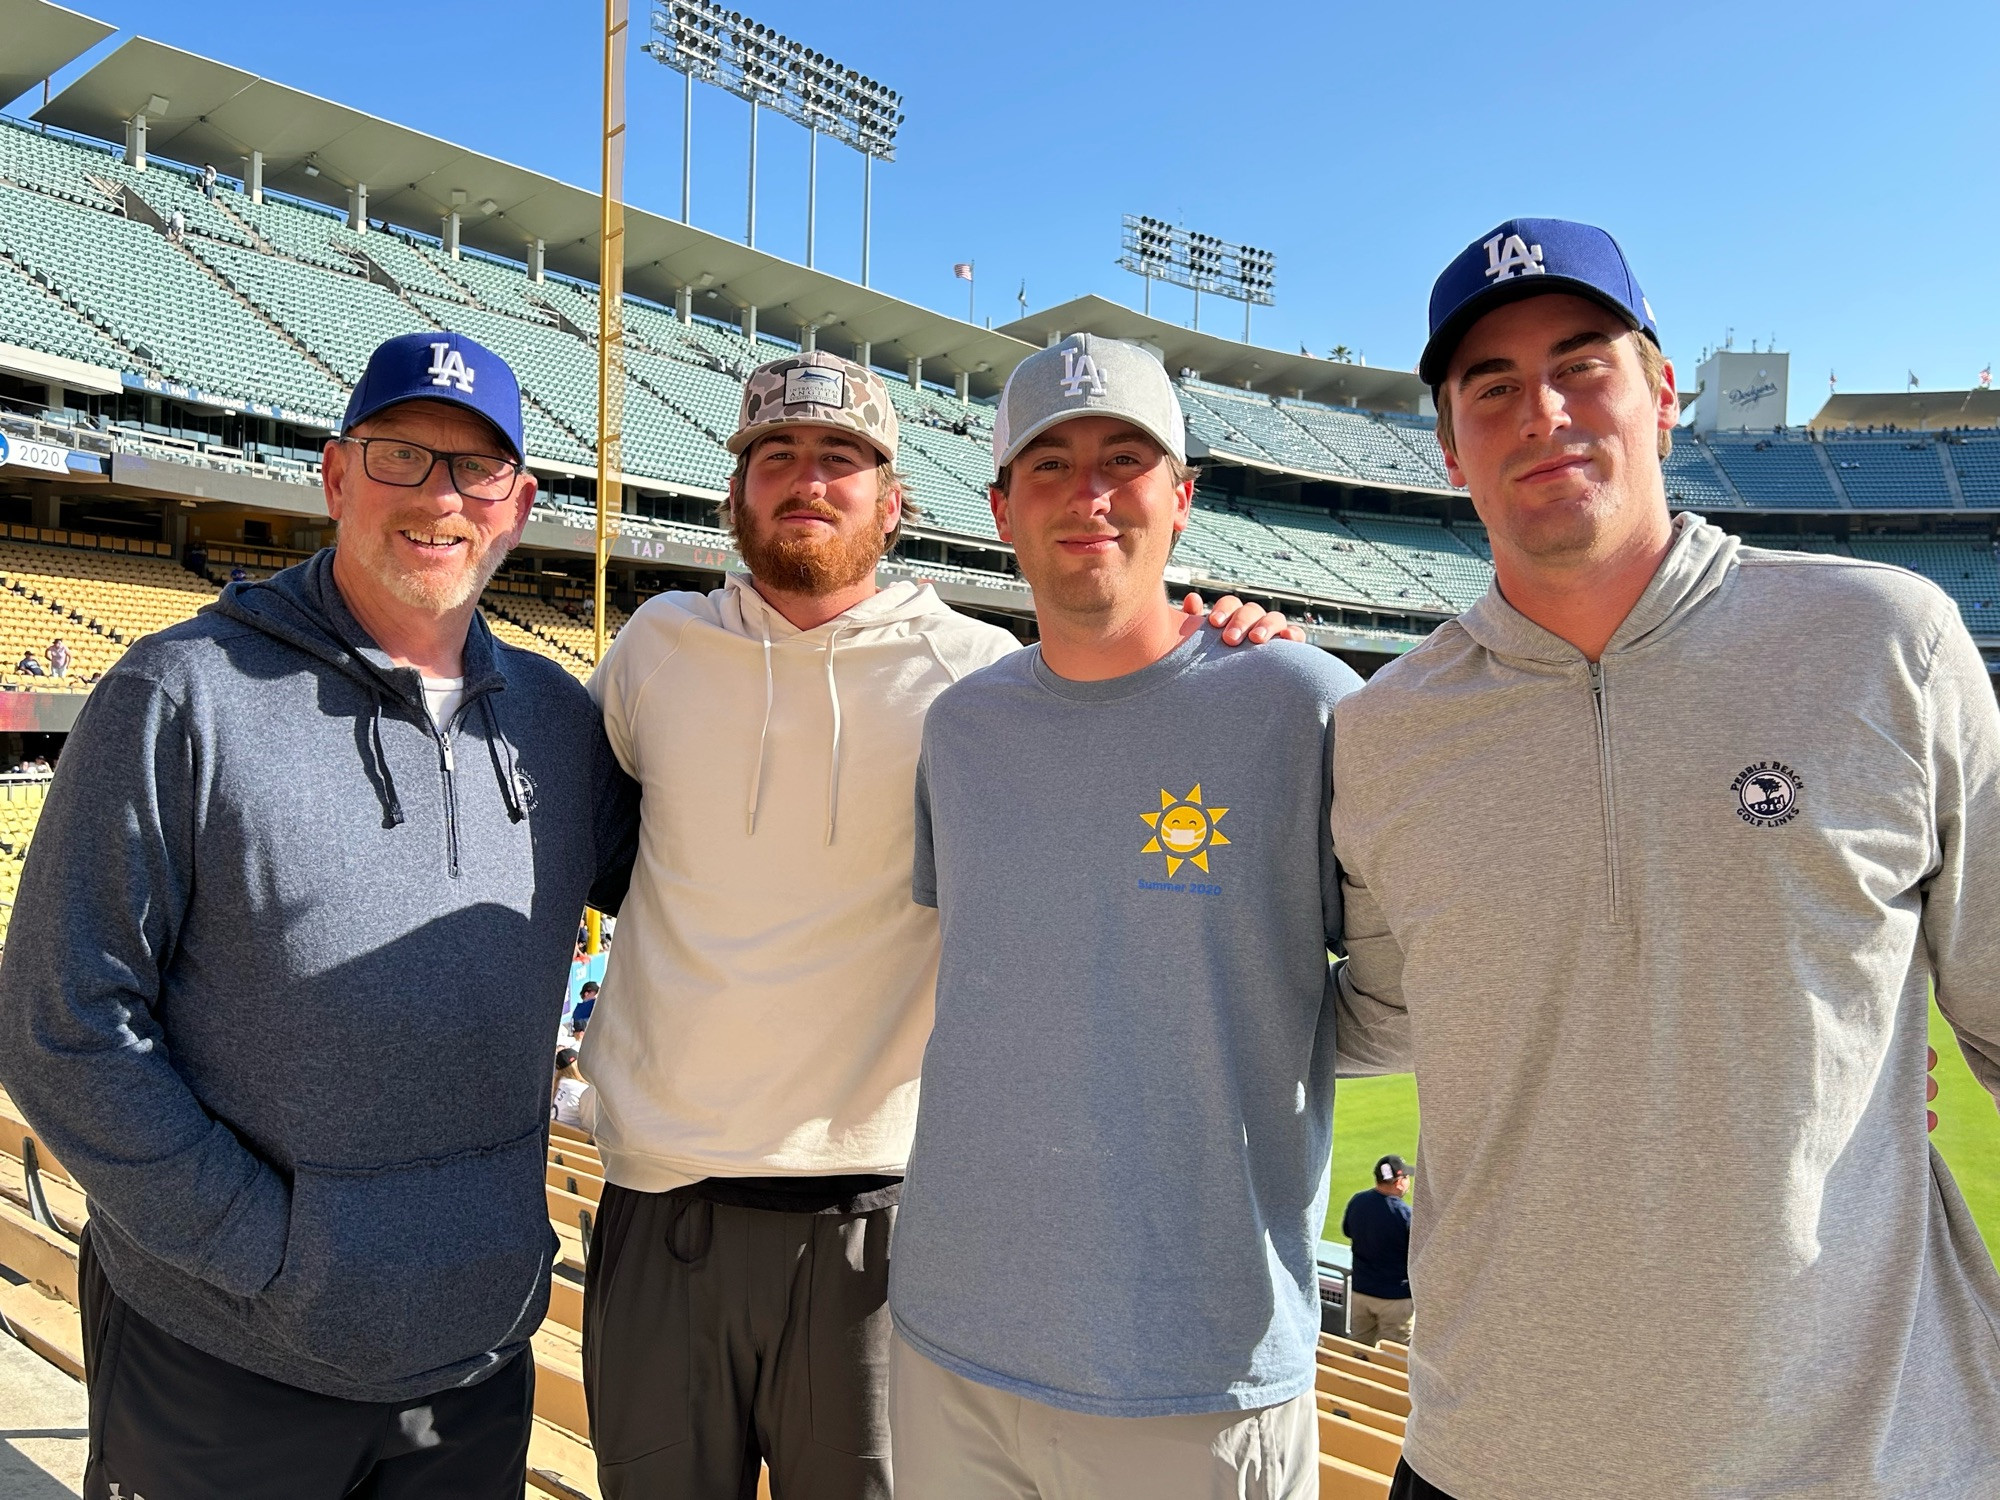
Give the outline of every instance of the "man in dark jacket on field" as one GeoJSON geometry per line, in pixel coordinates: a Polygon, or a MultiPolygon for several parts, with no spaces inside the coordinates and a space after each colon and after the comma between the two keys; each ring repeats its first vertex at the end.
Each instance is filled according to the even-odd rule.
{"type": "Polygon", "coordinates": [[[520,1496],[533,1406],[530,1335],[544,1316],[554,1244],[542,1190],[551,1060],[573,929],[592,886],[611,900],[637,811],[584,690],[552,662],[496,643],[477,614],[478,594],[526,523],[536,484],[522,466],[519,390],[503,361],[466,338],[440,333],[393,339],[376,352],[323,463],[338,546],[265,582],[233,584],[212,609],[137,644],[94,690],[65,751],[22,882],[0,990],[0,1078],[92,1202],[79,1268],[91,1412],[86,1495],[229,1500],[520,1496]]]}

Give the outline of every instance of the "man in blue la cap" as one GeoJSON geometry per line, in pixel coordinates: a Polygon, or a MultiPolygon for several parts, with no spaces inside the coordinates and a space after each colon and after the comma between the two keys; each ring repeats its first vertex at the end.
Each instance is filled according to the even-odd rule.
{"type": "Polygon", "coordinates": [[[1552,1496],[1924,1500],[2000,1495],[2000,1279],[1924,1122],[1931,987],[1976,1076],[2000,1099],[2000,709],[1955,605],[1927,580],[1863,559],[1761,550],[1668,505],[1664,476],[1678,404],[1651,310],[1619,245],[1599,228],[1553,220],[1513,220],[1474,241],[1437,280],[1421,371],[1436,392],[1439,442],[1489,535],[1496,581],[1486,597],[1337,705],[1332,825],[1347,916],[1336,1037],[1345,1070],[1415,1070],[1423,1113],[1409,1273],[1423,1315],[1410,1356],[1412,1412],[1396,1500],[1545,1500],[1552,1496]]]}
{"type": "Polygon", "coordinates": [[[550,1062],[573,933],[587,896],[614,907],[636,831],[636,802],[582,686],[546,658],[497,643],[477,614],[478,594],[523,530],[536,489],[523,461],[519,388],[503,360],[470,339],[444,332],[397,337],[376,350],[322,463],[337,545],[265,581],[236,583],[196,619],[138,641],[93,691],[65,750],[22,881],[0,992],[0,1079],[91,1199],[78,1270],[91,1414],[86,1496],[162,1500],[519,1497],[534,1404],[531,1336],[547,1307],[555,1243],[543,1192],[550,1062]]]}

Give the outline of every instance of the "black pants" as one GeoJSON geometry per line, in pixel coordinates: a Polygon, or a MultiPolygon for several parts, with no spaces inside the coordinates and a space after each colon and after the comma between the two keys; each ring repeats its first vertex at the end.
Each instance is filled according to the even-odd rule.
{"type": "Polygon", "coordinates": [[[153,1325],[117,1296],[101,1272],[85,1232],[78,1267],[89,1408],[89,1447],[83,1493],[87,1500],[518,1500],[523,1495],[533,1398],[533,1361],[525,1351],[477,1385],[448,1390],[416,1402],[378,1403],[346,1401],[283,1384],[197,1350],[153,1325]]]}
{"type": "Polygon", "coordinates": [[[601,1488],[606,1500],[752,1500],[761,1463],[768,1463],[777,1500],[889,1500],[890,1478],[886,1395],[890,1328],[885,1289],[894,1207],[858,1212],[793,1212],[707,1201],[698,1188],[645,1194],[607,1184],[592,1242],[584,1312],[583,1368],[601,1488]]]}
{"type": "Polygon", "coordinates": [[[1446,1493],[1429,1484],[1414,1472],[1406,1462],[1399,1460],[1389,1494],[1389,1500],[1452,1500],[1446,1493]]]}

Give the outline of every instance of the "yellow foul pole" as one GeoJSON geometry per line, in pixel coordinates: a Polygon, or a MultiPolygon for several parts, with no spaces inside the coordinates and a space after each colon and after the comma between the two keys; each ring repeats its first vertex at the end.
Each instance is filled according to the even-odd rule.
{"type": "MultiPolygon", "coordinates": [[[[594,660],[602,661],[607,645],[607,568],[614,516],[622,510],[620,479],[622,472],[622,417],[625,380],[622,353],[622,285],[625,254],[622,194],[626,121],[626,50],[629,27],[628,0],[605,0],[602,167],[600,211],[600,304],[598,338],[598,406],[596,516],[594,567],[594,660]]],[[[586,913],[587,952],[597,953],[601,939],[601,917],[594,909],[586,913]]]]}
{"type": "Polygon", "coordinates": [[[625,64],[628,29],[628,0],[605,0],[605,17],[600,276],[596,526],[594,605],[595,659],[601,660],[607,645],[606,614],[607,568],[613,516],[621,510],[620,488],[624,373],[622,354],[622,288],[625,246],[622,194],[626,121],[625,64]]]}

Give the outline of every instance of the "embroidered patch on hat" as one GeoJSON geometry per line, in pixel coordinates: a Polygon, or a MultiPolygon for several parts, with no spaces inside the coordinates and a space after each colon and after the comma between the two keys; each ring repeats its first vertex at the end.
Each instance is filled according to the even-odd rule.
{"type": "Polygon", "coordinates": [[[801,366],[786,372],[784,401],[787,406],[802,405],[816,405],[842,409],[846,404],[846,381],[842,371],[819,366],[801,366]]]}

